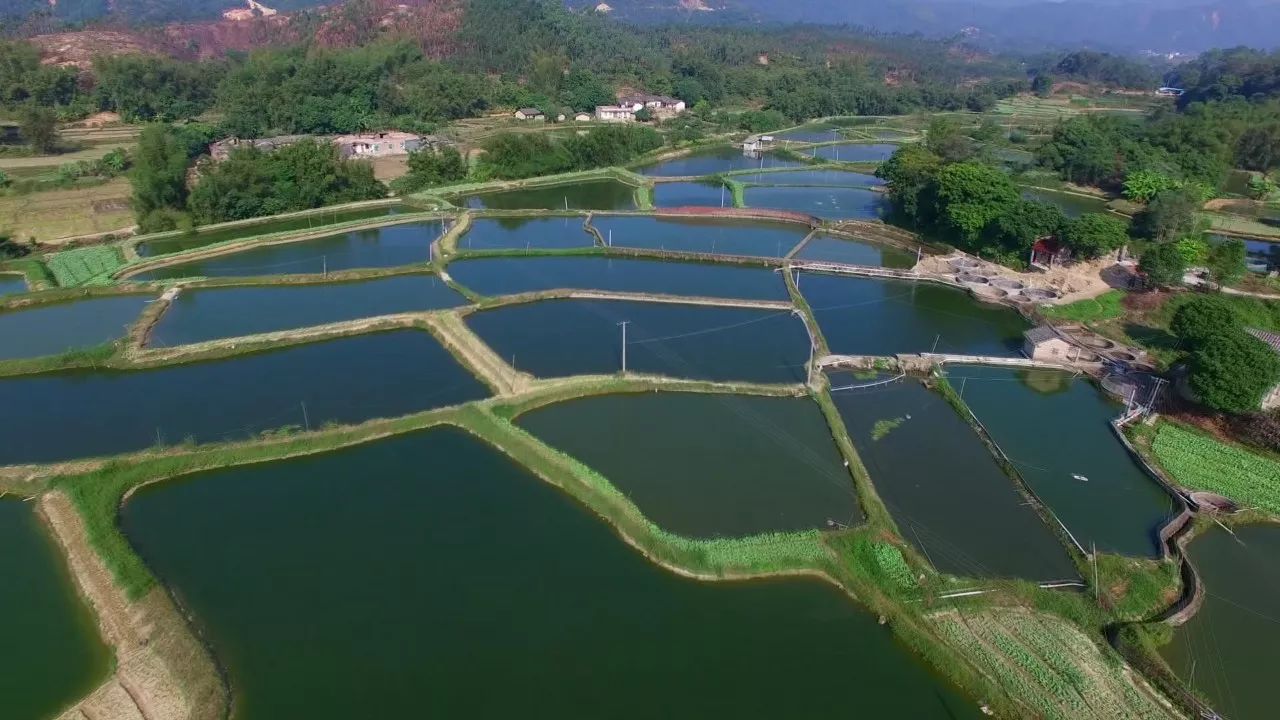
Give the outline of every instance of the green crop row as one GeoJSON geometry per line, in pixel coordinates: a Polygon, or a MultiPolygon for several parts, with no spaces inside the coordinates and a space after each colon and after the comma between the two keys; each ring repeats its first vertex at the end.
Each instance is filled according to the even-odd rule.
{"type": "Polygon", "coordinates": [[[98,284],[106,282],[110,273],[123,266],[124,261],[117,247],[106,245],[100,245],[59,252],[49,257],[45,263],[59,286],[66,287],[73,287],[89,284],[98,284]]]}
{"type": "Polygon", "coordinates": [[[1257,507],[1280,515],[1280,463],[1197,432],[1166,422],[1160,426],[1152,446],[1157,459],[1178,484],[1193,490],[1202,490],[1221,494],[1245,505],[1257,507]]]}

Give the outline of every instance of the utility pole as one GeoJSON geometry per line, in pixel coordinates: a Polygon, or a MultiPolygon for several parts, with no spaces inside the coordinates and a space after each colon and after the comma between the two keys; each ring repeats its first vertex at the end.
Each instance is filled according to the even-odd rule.
{"type": "Polygon", "coordinates": [[[940,340],[940,334],[936,334],[935,341],[932,346],[931,355],[936,353],[937,346],[940,340]]]}
{"type": "Polygon", "coordinates": [[[1100,588],[1098,582],[1098,569],[1096,551],[1096,542],[1091,542],[1091,558],[1094,568],[1095,603],[1100,603],[1100,588]]]}
{"type": "Polygon", "coordinates": [[[323,277],[327,279],[327,255],[323,255],[322,257],[323,277]]]}
{"type": "Polygon", "coordinates": [[[627,365],[626,359],[627,357],[627,353],[626,328],[630,321],[622,321],[617,323],[621,328],[622,337],[621,354],[621,360],[622,372],[625,376],[627,365]]]}
{"type": "Polygon", "coordinates": [[[305,401],[300,402],[301,407],[304,418],[304,425],[307,431],[310,431],[309,419],[305,403],[305,401]]]}
{"type": "Polygon", "coordinates": [[[725,191],[726,189],[724,184],[722,182],[720,204],[721,209],[725,206],[725,191]]]}

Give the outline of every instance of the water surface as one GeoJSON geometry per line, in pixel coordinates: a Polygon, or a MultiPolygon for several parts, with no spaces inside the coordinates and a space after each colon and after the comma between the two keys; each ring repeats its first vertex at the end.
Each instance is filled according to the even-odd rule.
{"type": "Polygon", "coordinates": [[[827,235],[816,235],[808,241],[794,257],[798,259],[858,265],[908,269],[914,266],[916,262],[915,254],[890,245],[868,241],[849,239],[827,235]]]}
{"type": "Polygon", "coordinates": [[[462,197],[466,207],[503,210],[520,209],[578,210],[635,210],[635,187],[612,179],[580,182],[474,194],[462,197]]]}
{"type": "Polygon", "coordinates": [[[519,369],[541,377],[612,373],[621,370],[622,332],[619,322],[627,322],[627,368],[633,372],[697,379],[781,383],[803,382],[809,350],[808,335],[801,320],[788,311],[600,300],[549,300],[482,311],[467,316],[467,325],[502,358],[514,362],[519,369]]]}
{"type": "Polygon", "coordinates": [[[655,164],[637,169],[638,173],[648,176],[667,177],[705,176],[737,170],[753,169],[763,167],[792,167],[803,166],[802,162],[780,158],[770,153],[763,153],[754,158],[744,155],[740,147],[734,146],[725,146],[695,152],[681,157],[661,161],[655,164]]]}
{"type": "Polygon", "coordinates": [[[873,219],[885,214],[888,206],[887,200],[882,193],[856,188],[777,186],[753,186],[746,189],[744,196],[746,207],[786,210],[806,213],[828,219],[842,220],[851,219],[873,219]]]}
{"type": "Polygon", "coordinates": [[[1174,631],[1173,641],[1161,650],[1167,661],[1179,676],[1208,696],[1214,709],[1232,720],[1264,720],[1275,716],[1274,702],[1275,666],[1262,658],[1273,657],[1280,640],[1280,563],[1280,525],[1257,525],[1234,528],[1234,535],[1215,527],[1192,542],[1188,552],[1208,592],[1204,605],[1187,623],[1174,631]]]}
{"type": "Polygon", "coordinates": [[[146,561],[192,611],[228,675],[239,720],[453,717],[768,718],[825,716],[855,696],[860,709],[877,716],[977,720],[975,704],[929,673],[850,599],[821,581],[797,578],[769,582],[698,583],[656,567],[621,541],[603,521],[478,441],[443,428],[292,461],[222,470],[142,490],[122,509],[122,528],[146,561]]]}
{"type": "Polygon", "coordinates": [[[404,211],[400,206],[384,207],[325,212],[297,218],[263,222],[229,228],[191,232],[170,238],[144,241],[137,245],[136,250],[139,255],[145,257],[160,255],[203,247],[216,243],[279,232],[314,229],[337,223],[397,215],[404,211]]]}
{"type": "Polygon", "coordinates": [[[557,289],[596,289],[614,291],[771,300],[788,300],[788,295],[783,281],[772,269],[707,263],[666,261],[595,256],[589,257],[478,258],[454,261],[446,268],[453,279],[479,294],[492,296],[557,289]]]}
{"type": "Polygon", "coordinates": [[[692,206],[729,207],[733,206],[733,196],[727,187],[717,184],[708,184],[692,182],[655,183],[653,194],[655,207],[675,207],[692,206]]]}
{"type": "Polygon", "coordinates": [[[0,273],[0,297],[25,293],[28,290],[24,276],[19,274],[0,273]]]}
{"type": "Polygon", "coordinates": [[[457,247],[461,250],[562,249],[589,247],[594,244],[594,237],[585,231],[585,218],[578,216],[522,218],[473,218],[467,231],[458,239],[457,247]]]}
{"type": "Polygon", "coordinates": [[[774,137],[783,140],[797,142],[811,142],[815,143],[836,141],[844,139],[836,125],[817,123],[777,133],[772,133],[774,137]]]}
{"type": "Polygon", "coordinates": [[[771,172],[760,172],[743,175],[734,175],[733,179],[740,182],[768,185],[869,187],[883,186],[885,182],[879,178],[867,174],[841,170],[822,169],[820,170],[806,170],[771,172]]]}
{"type": "Polygon", "coordinates": [[[814,148],[807,152],[820,159],[842,162],[881,162],[888,159],[900,146],[896,144],[882,143],[842,143],[814,148]]]}
{"type": "Polygon", "coordinates": [[[809,233],[809,227],[804,224],[719,218],[710,219],[643,216],[616,216],[596,215],[591,222],[608,244],[615,246],[719,254],[771,257],[783,257],[809,233]]]}
{"type": "Polygon", "coordinates": [[[1006,307],[980,303],[961,290],[925,282],[851,277],[801,272],[799,280],[800,291],[812,308],[832,353],[858,355],[887,355],[928,352],[993,356],[1018,356],[1023,341],[1022,332],[1029,326],[1015,311],[1006,307]]]}
{"type": "Polygon", "coordinates": [[[36,516],[33,503],[0,499],[0,608],[5,623],[4,642],[0,649],[0,696],[3,700],[5,718],[16,720],[44,720],[91,691],[109,672],[112,654],[103,643],[89,608],[81,601],[66,568],[62,553],[36,516]]]}
{"type": "Polygon", "coordinates": [[[1067,552],[999,466],[980,438],[944,399],[911,377],[887,384],[872,385],[885,377],[861,377],[844,372],[831,374],[832,397],[861,459],[903,536],[918,547],[939,571],[971,577],[1014,577],[1037,581],[1075,579],[1078,574],[1067,552]]]}
{"type": "Polygon", "coordinates": [[[1038,188],[1024,187],[1021,191],[1022,198],[1056,206],[1069,218],[1074,218],[1089,212],[1096,212],[1100,213],[1106,211],[1106,201],[1099,198],[1090,198],[1077,195],[1038,188]]]}
{"type": "Polygon", "coordinates": [[[288,426],[317,428],[328,422],[353,423],[377,417],[392,417],[485,397],[488,391],[425,331],[405,330],[333,340],[227,359],[137,371],[85,370],[0,379],[0,406],[24,408],[22,412],[0,414],[0,465],[61,460],[134,451],[161,444],[173,446],[189,438],[199,442],[246,439],[265,431],[288,426]]]}
{"type": "Polygon", "coordinates": [[[432,221],[358,230],[309,240],[266,245],[155,269],[134,275],[128,279],[140,281],[193,277],[254,276],[332,272],[349,269],[394,267],[428,262],[431,257],[430,244],[446,230],[443,221],[432,221]]]}
{"type": "Polygon", "coordinates": [[[127,327],[135,321],[147,303],[154,298],[150,295],[119,295],[114,296],[89,298],[67,302],[0,311],[0,360],[38,357],[59,354],[67,351],[92,347],[126,336],[127,327]]]}
{"type": "Polygon", "coordinates": [[[148,345],[155,347],[172,346],[386,315],[446,308],[465,304],[465,299],[434,274],[409,274],[353,282],[195,289],[183,291],[166,311],[153,330],[148,345]]]}
{"type": "Polygon", "coordinates": [[[1172,500],[1127,452],[1108,425],[1123,409],[1086,380],[1058,371],[951,366],[947,369],[951,382],[1005,453],[1009,456],[1025,480],[1087,550],[1095,543],[1098,550],[1137,556],[1158,557],[1158,527],[1173,514],[1172,500]]]}

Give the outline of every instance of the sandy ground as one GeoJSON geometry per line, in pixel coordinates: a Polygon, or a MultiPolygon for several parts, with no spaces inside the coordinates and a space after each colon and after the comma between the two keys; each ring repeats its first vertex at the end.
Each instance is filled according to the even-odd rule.
{"type": "Polygon", "coordinates": [[[117,670],[104,684],[61,715],[59,720],[220,720],[227,714],[228,694],[211,658],[194,636],[162,588],[155,588],[139,601],[129,602],[100,558],[91,547],[79,514],[65,494],[51,491],[40,498],[40,510],[68,560],[76,584],[95,611],[103,637],[116,652],[117,670]]]}
{"type": "MultiPolygon", "coordinates": [[[[1101,295],[1112,288],[1102,273],[1116,264],[1110,259],[1101,259],[1091,262],[1074,263],[1068,266],[1057,266],[1047,271],[1018,272],[984,260],[977,259],[981,266],[977,273],[988,276],[999,276],[1015,279],[1031,287],[1052,288],[1063,296],[1051,304],[1065,304],[1101,295]]],[[[927,256],[915,268],[918,272],[949,273],[954,272],[948,263],[956,254],[945,256],[927,256]]]]}

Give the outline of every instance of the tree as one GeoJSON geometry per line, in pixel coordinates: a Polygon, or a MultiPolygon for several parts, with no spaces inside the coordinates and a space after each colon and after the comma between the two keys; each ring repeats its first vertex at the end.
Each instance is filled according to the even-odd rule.
{"type": "Polygon", "coordinates": [[[576,111],[592,111],[596,106],[612,104],[615,100],[613,90],[594,73],[589,70],[573,70],[565,77],[561,94],[562,102],[576,111]]]}
{"type": "Polygon", "coordinates": [[[1178,183],[1164,174],[1150,170],[1138,170],[1127,174],[1123,186],[1123,193],[1126,198],[1135,202],[1146,203],[1160,193],[1178,187],[1178,183]]]}
{"type": "Polygon", "coordinates": [[[1257,411],[1263,398],[1280,380],[1280,356],[1269,346],[1241,329],[1235,329],[1215,334],[1202,343],[1191,353],[1190,364],[1189,385],[1204,405],[1216,410],[1233,413],[1257,411]]]}
{"type": "Polygon", "coordinates": [[[1277,190],[1277,184],[1267,176],[1263,175],[1255,175],[1250,178],[1247,188],[1248,195],[1255,200],[1265,200],[1277,190]]]}
{"type": "Polygon", "coordinates": [[[57,115],[55,111],[45,107],[33,106],[25,109],[20,116],[20,133],[23,139],[37,151],[46,154],[54,152],[57,148],[59,138],[57,130],[57,115]]]}
{"type": "Polygon", "coordinates": [[[1134,228],[1137,235],[1161,242],[1171,241],[1187,236],[1193,232],[1197,223],[1197,212],[1203,204],[1203,199],[1195,188],[1183,187],[1160,192],[1149,202],[1147,208],[1137,216],[1134,228]]]}
{"type": "Polygon", "coordinates": [[[965,136],[954,119],[946,116],[934,116],[930,121],[926,131],[925,147],[931,152],[939,157],[945,162],[950,163],[960,162],[972,158],[973,152],[969,139],[965,136]]]}
{"type": "Polygon", "coordinates": [[[1115,217],[1101,213],[1086,213],[1066,223],[1061,234],[1061,238],[1065,244],[1076,256],[1086,259],[1092,259],[1117,249],[1128,241],[1128,226],[1126,222],[1115,217]]]}
{"type": "Polygon", "coordinates": [[[1169,324],[1169,330],[1190,348],[1200,347],[1218,334],[1242,329],[1243,319],[1236,307],[1223,297],[1216,295],[1201,295],[1192,299],[1177,309],[1169,324]]]}
{"type": "Polygon", "coordinates": [[[942,167],[933,186],[932,195],[934,199],[933,215],[937,225],[963,245],[972,246],[987,225],[1020,201],[1020,194],[1007,174],[998,169],[978,163],[956,163],[942,167]]]}
{"type": "Polygon", "coordinates": [[[984,228],[984,239],[988,242],[987,255],[1007,254],[1024,256],[1040,238],[1059,234],[1067,221],[1061,210],[1056,205],[1020,199],[1008,207],[984,228]]]}
{"type": "Polygon", "coordinates": [[[1039,97],[1046,98],[1052,94],[1053,86],[1053,81],[1051,76],[1043,74],[1038,74],[1032,79],[1031,86],[1032,92],[1039,97]]]}
{"type": "Polygon", "coordinates": [[[1171,286],[1180,285],[1186,270],[1186,262],[1174,243],[1160,243],[1149,248],[1141,255],[1139,263],[1139,270],[1145,274],[1149,283],[1154,286],[1171,286]]]}
{"type": "Polygon", "coordinates": [[[159,210],[185,210],[187,195],[186,177],[190,150],[179,134],[167,125],[150,125],[140,133],[132,170],[129,178],[133,190],[132,199],[135,214],[144,231],[155,229],[148,222],[148,217],[159,210]]]}
{"type": "Polygon", "coordinates": [[[0,168],[0,188],[4,188],[8,186],[11,182],[9,176],[0,168]]]}
{"type": "Polygon", "coordinates": [[[924,216],[920,204],[921,193],[934,181],[942,166],[942,159],[920,144],[907,144],[901,146],[884,162],[877,167],[875,174],[886,181],[890,200],[895,210],[905,218],[918,225],[932,223],[932,215],[924,216]]]}
{"type": "Polygon", "coordinates": [[[767,110],[759,111],[749,110],[740,114],[737,119],[737,125],[739,129],[754,133],[770,132],[784,127],[788,122],[786,117],[781,113],[775,110],[767,110]]]}
{"type": "Polygon", "coordinates": [[[1220,287],[1232,285],[1239,282],[1244,276],[1247,271],[1247,249],[1244,241],[1234,238],[1228,238],[1210,246],[1205,263],[1211,280],[1220,287]]]}
{"type": "Polygon", "coordinates": [[[408,173],[393,184],[398,192],[412,192],[420,189],[453,183],[466,178],[468,170],[467,163],[458,150],[451,146],[436,150],[426,149],[411,153],[408,159],[408,173]]]}

